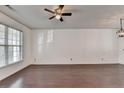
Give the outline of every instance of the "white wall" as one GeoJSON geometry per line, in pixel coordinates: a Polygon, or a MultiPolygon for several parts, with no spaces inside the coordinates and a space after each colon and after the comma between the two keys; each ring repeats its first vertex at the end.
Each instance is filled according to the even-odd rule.
{"type": "Polygon", "coordinates": [[[56,29],[52,30],[52,29],[50,30],[36,30],[32,31],[32,41],[33,43],[32,48],[33,52],[32,53],[33,55],[32,60],[35,61],[31,64],[109,64],[118,63],[118,41],[116,33],[116,30],[110,29],[60,29],[56,29]],[[72,61],[69,59],[72,58],[72,61]]]}
{"type": "Polygon", "coordinates": [[[122,38],[119,38],[119,62],[120,64],[124,64],[124,37],[120,37],[122,38]]]}
{"type": "Polygon", "coordinates": [[[31,63],[31,52],[30,48],[31,44],[30,45],[31,36],[30,38],[31,34],[30,36],[31,30],[19,23],[13,20],[7,16],[1,13],[0,14],[0,23],[1,23],[14,27],[23,31],[24,33],[24,61],[23,62],[14,64],[6,67],[0,68],[0,80],[1,80],[14,73],[22,69],[27,66],[31,63]]]}

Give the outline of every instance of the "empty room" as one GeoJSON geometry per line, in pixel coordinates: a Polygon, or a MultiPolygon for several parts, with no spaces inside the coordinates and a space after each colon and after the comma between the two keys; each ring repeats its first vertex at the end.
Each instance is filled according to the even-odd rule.
{"type": "Polygon", "coordinates": [[[123,88],[124,86],[124,5],[0,5],[0,88],[123,88]]]}

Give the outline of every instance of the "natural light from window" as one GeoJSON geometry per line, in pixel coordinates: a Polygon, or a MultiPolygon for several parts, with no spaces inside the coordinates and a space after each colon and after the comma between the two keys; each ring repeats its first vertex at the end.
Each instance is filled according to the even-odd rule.
{"type": "Polygon", "coordinates": [[[7,65],[19,62],[21,62],[23,58],[22,51],[23,53],[23,32],[7,26],[0,24],[0,67],[7,66],[7,65]]]}

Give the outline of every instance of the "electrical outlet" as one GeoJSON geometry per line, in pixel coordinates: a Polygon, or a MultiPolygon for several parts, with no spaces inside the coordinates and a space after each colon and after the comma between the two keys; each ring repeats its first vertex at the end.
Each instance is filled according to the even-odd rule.
{"type": "Polygon", "coordinates": [[[36,62],[36,58],[34,58],[34,62],[36,62]]]}
{"type": "Polygon", "coordinates": [[[72,58],[69,59],[72,61],[72,58]]]}
{"type": "Polygon", "coordinates": [[[105,60],[103,59],[105,58],[101,58],[101,61],[105,60]]]}

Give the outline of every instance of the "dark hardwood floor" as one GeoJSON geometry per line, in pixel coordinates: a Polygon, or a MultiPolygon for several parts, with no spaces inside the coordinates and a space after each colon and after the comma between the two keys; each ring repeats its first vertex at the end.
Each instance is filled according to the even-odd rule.
{"type": "Polygon", "coordinates": [[[23,70],[18,72],[15,74],[7,78],[0,82],[0,87],[3,88],[41,88],[117,88],[124,87],[124,66],[122,65],[58,65],[54,66],[30,66],[23,70]]]}

